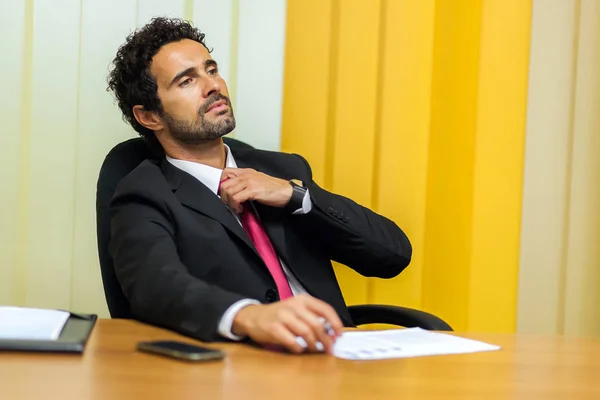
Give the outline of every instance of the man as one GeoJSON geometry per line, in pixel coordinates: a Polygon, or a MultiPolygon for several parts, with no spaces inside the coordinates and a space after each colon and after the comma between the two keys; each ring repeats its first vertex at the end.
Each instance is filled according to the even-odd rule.
{"type": "Polygon", "coordinates": [[[226,85],[204,42],[204,34],[186,22],[177,19],[157,18],[129,36],[116,55],[109,77],[109,89],[114,92],[124,117],[142,136],[159,143],[166,155],[160,163],[145,161],[120,182],[111,205],[111,251],[118,279],[136,317],[205,341],[224,339],[238,340],[249,339],[259,344],[281,346],[295,352],[329,350],[344,326],[353,326],[335,277],[331,260],[345,264],[364,276],[390,278],[399,274],[410,262],[412,249],[406,236],[393,222],[345,198],[323,190],[313,181],[308,163],[298,155],[248,149],[230,150],[221,138],[235,128],[235,120],[226,85]]]}

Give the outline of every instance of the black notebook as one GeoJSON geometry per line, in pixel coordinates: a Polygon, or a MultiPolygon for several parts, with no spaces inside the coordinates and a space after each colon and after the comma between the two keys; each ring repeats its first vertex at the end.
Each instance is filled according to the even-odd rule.
{"type": "Polygon", "coordinates": [[[78,353],[83,353],[87,342],[97,319],[97,315],[93,314],[86,314],[68,313],[70,314],[63,327],[57,339],[51,340],[33,340],[11,339],[0,339],[0,351],[14,351],[45,352],[78,353]]]}

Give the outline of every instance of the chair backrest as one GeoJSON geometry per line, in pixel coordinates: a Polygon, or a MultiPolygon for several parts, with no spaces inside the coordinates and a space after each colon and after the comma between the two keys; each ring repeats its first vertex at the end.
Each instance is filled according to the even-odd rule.
{"type": "MultiPolygon", "coordinates": [[[[113,262],[108,250],[110,239],[110,219],[109,206],[117,186],[120,181],[144,160],[149,159],[158,159],[162,156],[159,151],[154,150],[143,138],[134,138],[118,144],[108,153],[101,167],[97,183],[96,202],[97,243],[103,286],[108,308],[112,318],[133,318],[128,301],[123,293],[115,273],[113,262]]],[[[241,148],[252,148],[252,146],[231,138],[224,138],[225,143],[232,149],[241,148]]]]}

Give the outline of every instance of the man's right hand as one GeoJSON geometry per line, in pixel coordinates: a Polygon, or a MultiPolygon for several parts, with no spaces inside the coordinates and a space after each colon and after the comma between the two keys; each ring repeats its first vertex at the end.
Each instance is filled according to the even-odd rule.
{"type": "Polygon", "coordinates": [[[307,344],[309,351],[317,352],[317,342],[321,342],[326,352],[331,353],[334,342],[342,333],[343,325],[334,309],[326,303],[308,295],[300,295],[276,303],[265,305],[250,305],[241,309],[236,315],[233,322],[232,333],[239,336],[247,336],[257,343],[262,344],[280,345],[293,352],[300,353],[306,349],[296,342],[297,337],[303,338],[307,344]],[[330,336],[324,327],[323,319],[331,325],[334,335],[330,336]]]}

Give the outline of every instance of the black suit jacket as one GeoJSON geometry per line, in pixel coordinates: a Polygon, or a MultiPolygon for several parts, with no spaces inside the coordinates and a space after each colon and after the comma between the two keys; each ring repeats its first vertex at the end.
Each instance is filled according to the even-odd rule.
{"type": "MultiPolygon", "coordinates": [[[[158,163],[144,161],[119,183],[111,205],[111,250],[116,274],[136,318],[206,341],[222,339],[217,331],[219,321],[228,308],[239,299],[250,298],[266,303],[278,300],[276,285],[267,268],[243,229],[229,210],[213,192],[195,178],[164,160],[158,163]]],[[[364,276],[390,278],[400,273],[410,262],[412,250],[409,240],[396,224],[344,197],[325,191],[313,181],[310,165],[298,155],[247,149],[232,151],[239,168],[252,168],[278,178],[302,180],[309,189],[313,207],[307,215],[292,215],[284,209],[254,204],[276,251],[309,294],[326,302],[335,309],[346,326],[353,326],[332,267],[331,260],[345,264],[364,276]]]]}

